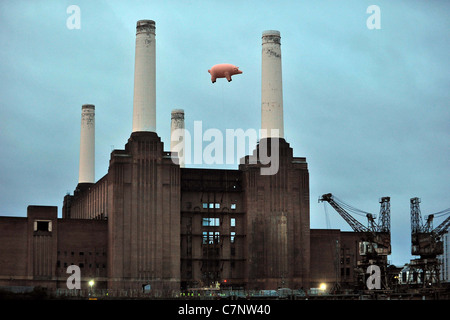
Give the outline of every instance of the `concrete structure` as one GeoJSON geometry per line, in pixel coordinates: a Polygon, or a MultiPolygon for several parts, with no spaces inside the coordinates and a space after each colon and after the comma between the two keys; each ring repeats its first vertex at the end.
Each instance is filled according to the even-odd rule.
{"type": "Polygon", "coordinates": [[[261,82],[262,86],[261,91],[261,129],[263,130],[262,137],[275,137],[284,138],[283,107],[282,76],[282,70],[280,32],[275,30],[264,31],[262,35],[262,71],[261,82]],[[278,134],[272,133],[272,129],[278,130],[278,134]]]}
{"type": "Polygon", "coordinates": [[[156,132],[156,65],[155,22],[152,20],[141,20],[137,22],[136,33],[135,63],[134,86],[133,117],[133,127],[132,132],[138,132],[143,131],[156,132]]]}
{"type": "MultiPolygon", "coordinates": [[[[155,53],[154,22],[149,19],[137,22],[135,82],[133,113],[133,130],[124,149],[111,151],[108,172],[96,182],[80,180],[73,193],[65,195],[62,211],[62,219],[57,219],[55,207],[29,207],[27,218],[0,218],[0,285],[42,285],[51,288],[66,288],[67,265],[75,264],[82,268],[83,280],[93,276],[107,289],[116,292],[141,292],[145,287],[166,296],[183,289],[220,285],[246,289],[309,288],[319,282],[336,280],[336,249],[342,257],[347,257],[347,247],[353,260],[346,265],[349,271],[358,258],[356,252],[359,243],[351,237],[350,241],[338,231],[310,231],[309,175],[306,158],[293,156],[293,150],[283,137],[281,65],[279,46],[279,32],[270,31],[263,34],[262,129],[280,129],[280,135],[262,137],[252,155],[245,156],[237,170],[199,169],[185,168],[173,161],[171,152],[165,151],[163,143],[155,131],[155,53]],[[269,150],[277,162],[276,171],[263,174],[268,164],[261,161],[261,154],[269,150]]],[[[183,127],[180,110],[172,114],[172,129],[183,127]]],[[[341,279],[348,276],[349,282],[352,275],[344,269],[341,279]]]]}
{"type": "Polygon", "coordinates": [[[90,104],[86,104],[82,106],[81,124],[80,145],[79,177],[79,183],[95,183],[95,106],[90,104]]]}
{"type": "Polygon", "coordinates": [[[184,110],[180,109],[174,109],[171,113],[171,133],[170,150],[174,156],[175,152],[178,155],[172,159],[176,162],[175,163],[179,164],[181,168],[185,168],[185,131],[184,114],[184,110]]]}

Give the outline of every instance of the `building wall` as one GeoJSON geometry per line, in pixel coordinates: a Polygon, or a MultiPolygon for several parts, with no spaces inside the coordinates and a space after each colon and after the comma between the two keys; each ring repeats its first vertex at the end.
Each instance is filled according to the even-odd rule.
{"type": "Polygon", "coordinates": [[[80,265],[82,286],[92,274],[104,278],[106,274],[106,256],[97,257],[96,252],[105,253],[107,248],[107,221],[90,220],[57,219],[57,207],[45,206],[29,206],[27,210],[27,218],[16,218],[0,217],[0,239],[1,243],[0,250],[0,286],[40,286],[52,289],[65,288],[67,279],[70,275],[65,272],[70,264],[80,265]],[[96,264],[91,264],[98,261],[102,269],[96,273],[96,264]]]}
{"type": "Polygon", "coordinates": [[[223,286],[243,287],[245,275],[245,257],[244,253],[245,241],[245,214],[243,204],[241,173],[236,170],[181,169],[181,272],[182,288],[210,286],[219,283],[223,286]]]}
{"type": "Polygon", "coordinates": [[[95,278],[97,288],[106,288],[107,266],[107,251],[108,247],[107,238],[107,221],[103,220],[69,219],[58,219],[58,237],[57,250],[56,273],[59,280],[58,285],[59,288],[66,288],[66,280],[71,275],[67,273],[67,267],[71,265],[76,265],[80,267],[81,276],[81,280],[84,284],[90,280],[95,278]]]}
{"type": "Polygon", "coordinates": [[[65,195],[62,213],[63,211],[63,218],[82,219],[104,219],[108,217],[108,209],[107,205],[108,193],[107,195],[108,185],[107,175],[106,175],[95,183],[86,183],[78,184],[74,192],[74,195],[65,195]]]}
{"type": "Polygon", "coordinates": [[[334,229],[311,229],[311,287],[318,288],[324,282],[330,290],[336,289],[336,283],[342,289],[355,289],[360,283],[365,271],[361,270],[358,273],[358,263],[361,259],[358,248],[361,237],[360,233],[352,232],[344,232],[334,229]]]}
{"type": "Polygon", "coordinates": [[[312,229],[310,234],[311,236],[310,240],[311,250],[311,265],[310,263],[311,271],[310,273],[311,277],[311,287],[316,288],[320,287],[320,284],[325,283],[329,286],[332,286],[336,281],[340,281],[340,230],[318,229],[312,229]]]}
{"type": "MultiPolygon", "coordinates": [[[[249,289],[276,289],[282,287],[287,287],[295,289],[309,287],[310,255],[309,202],[309,175],[305,158],[294,158],[292,149],[284,139],[274,140],[267,139],[267,150],[261,150],[261,141],[253,154],[253,158],[261,153],[272,149],[271,144],[278,142],[280,146],[274,150],[278,152],[279,166],[276,174],[262,175],[262,168],[266,167],[260,160],[255,164],[249,156],[245,157],[245,162],[238,167],[243,173],[244,203],[246,214],[246,229],[247,281],[249,289]]],[[[272,157],[277,156],[273,152],[272,157]]]]}
{"type": "Polygon", "coordinates": [[[365,287],[365,280],[363,280],[367,278],[366,270],[361,265],[362,257],[359,252],[359,244],[363,236],[361,233],[355,232],[340,232],[340,239],[341,243],[340,248],[340,267],[341,283],[341,287],[346,288],[361,288],[361,285],[365,287]]]}
{"type": "Polygon", "coordinates": [[[28,226],[26,218],[0,217],[0,285],[10,285],[11,282],[15,282],[18,285],[24,285],[28,277],[28,234],[27,230],[28,226]]]}
{"type": "MultiPolygon", "coordinates": [[[[27,218],[0,217],[0,286],[42,286],[50,288],[66,288],[66,280],[71,275],[66,273],[67,267],[72,264],[80,267],[81,272],[82,288],[87,288],[87,282],[91,279],[95,279],[97,288],[107,288],[108,274],[108,220],[68,219],[54,219],[56,207],[37,207],[29,206],[27,218]],[[35,230],[35,221],[52,221],[51,231],[35,230]],[[41,241],[44,236],[48,241],[41,241]],[[56,243],[49,239],[56,239],[56,243]]],[[[207,286],[218,280],[222,287],[250,288],[247,281],[248,260],[246,254],[246,215],[242,210],[243,192],[240,188],[239,171],[216,171],[213,177],[225,176],[224,184],[238,191],[230,192],[207,191],[203,192],[194,191],[189,181],[207,180],[205,174],[212,174],[214,170],[184,169],[183,174],[184,187],[191,191],[182,192],[180,243],[180,279],[182,288],[207,286]],[[219,226],[204,226],[203,218],[218,218],[219,226]],[[211,272],[218,272],[217,278],[205,278],[211,272]],[[205,236],[203,232],[213,232],[212,238],[205,236]],[[215,232],[219,232],[219,237],[215,239],[215,232]],[[233,241],[231,232],[235,232],[233,241]],[[221,207],[216,208],[217,202],[221,207]]],[[[357,284],[358,276],[354,271],[360,258],[358,251],[359,234],[352,232],[342,232],[335,230],[311,229],[310,234],[310,287],[316,287],[325,282],[330,289],[338,279],[341,288],[354,288],[357,284]]]]}
{"type": "Polygon", "coordinates": [[[158,136],[152,132],[133,132],[124,150],[116,150],[112,152],[108,174],[108,186],[107,195],[109,244],[108,257],[108,267],[109,289],[141,289],[143,285],[150,284],[152,288],[165,291],[178,290],[180,283],[180,168],[172,162],[170,152],[164,152],[163,144],[158,136]]]}

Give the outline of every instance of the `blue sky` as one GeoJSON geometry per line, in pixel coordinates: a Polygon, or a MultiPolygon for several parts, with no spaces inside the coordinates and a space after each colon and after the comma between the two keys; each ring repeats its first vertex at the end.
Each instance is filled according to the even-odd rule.
{"type": "MultiPolygon", "coordinates": [[[[281,31],[285,128],[285,137],[293,149],[294,155],[307,157],[310,172],[311,228],[326,228],[324,205],[317,203],[318,196],[330,192],[359,209],[379,214],[379,198],[390,195],[393,246],[392,263],[400,265],[410,260],[410,232],[409,199],[416,196],[422,199],[421,208],[424,215],[450,207],[449,194],[450,122],[449,33],[449,1],[280,1],[1,1],[0,6],[0,145],[3,153],[0,159],[0,216],[26,216],[26,207],[31,204],[56,205],[60,213],[64,194],[74,190],[78,180],[79,143],[81,104],[96,104],[96,180],[106,174],[112,148],[122,149],[131,133],[132,117],[135,29],[137,19],[156,20],[157,85],[157,131],[169,150],[170,113],[173,108],[185,109],[187,130],[192,129],[194,121],[203,121],[203,129],[258,129],[260,125],[261,34],[263,30],[275,29],[281,31]],[[212,85],[207,71],[212,65],[225,62],[237,65],[245,73],[233,77],[233,82],[219,81],[212,85]],[[381,30],[369,30],[366,25],[368,5],[377,4],[381,10],[381,30]],[[67,29],[67,6],[79,5],[81,29],[67,29]]],[[[350,227],[329,207],[330,227],[349,231],[350,227]]],[[[237,168],[237,164],[219,167],[237,168]]]]}

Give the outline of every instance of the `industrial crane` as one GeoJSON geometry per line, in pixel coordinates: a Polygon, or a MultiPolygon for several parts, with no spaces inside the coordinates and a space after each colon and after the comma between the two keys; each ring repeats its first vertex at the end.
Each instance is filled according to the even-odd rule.
{"type": "Polygon", "coordinates": [[[422,280],[423,286],[433,283],[439,283],[439,262],[436,256],[443,254],[443,244],[441,237],[447,230],[450,225],[450,215],[437,227],[433,229],[433,219],[436,217],[442,217],[450,213],[450,208],[427,216],[425,222],[422,222],[420,207],[420,199],[416,197],[410,199],[411,217],[411,255],[420,256],[420,258],[412,260],[410,265],[412,273],[421,271],[423,279],[422,280]]]}
{"type": "Polygon", "coordinates": [[[373,264],[378,266],[384,276],[383,284],[386,289],[388,287],[387,280],[387,256],[391,254],[390,227],[390,197],[384,197],[379,200],[381,205],[378,223],[372,214],[358,209],[351,206],[329,193],[319,198],[319,202],[328,202],[341,216],[350,226],[356,232],[361,234],[361,240],[359,244],[359,252],[361,259],[357,265],[362,269],[360,273],[365,274],[368,266],[373,264]],[[358,215],[365,215],[368,220],[368,224],[367,228],[346,211],[350,211],[358,215]]]}

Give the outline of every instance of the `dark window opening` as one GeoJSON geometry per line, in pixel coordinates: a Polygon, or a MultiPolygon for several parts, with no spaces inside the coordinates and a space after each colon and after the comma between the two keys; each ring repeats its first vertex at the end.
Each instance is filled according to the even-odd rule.
{"type": "Polygon", "coordinates": [[[49,221],[37,221],[37,224],[36,231],[47,231],[48,233],[49,229],[49,221]]]}

